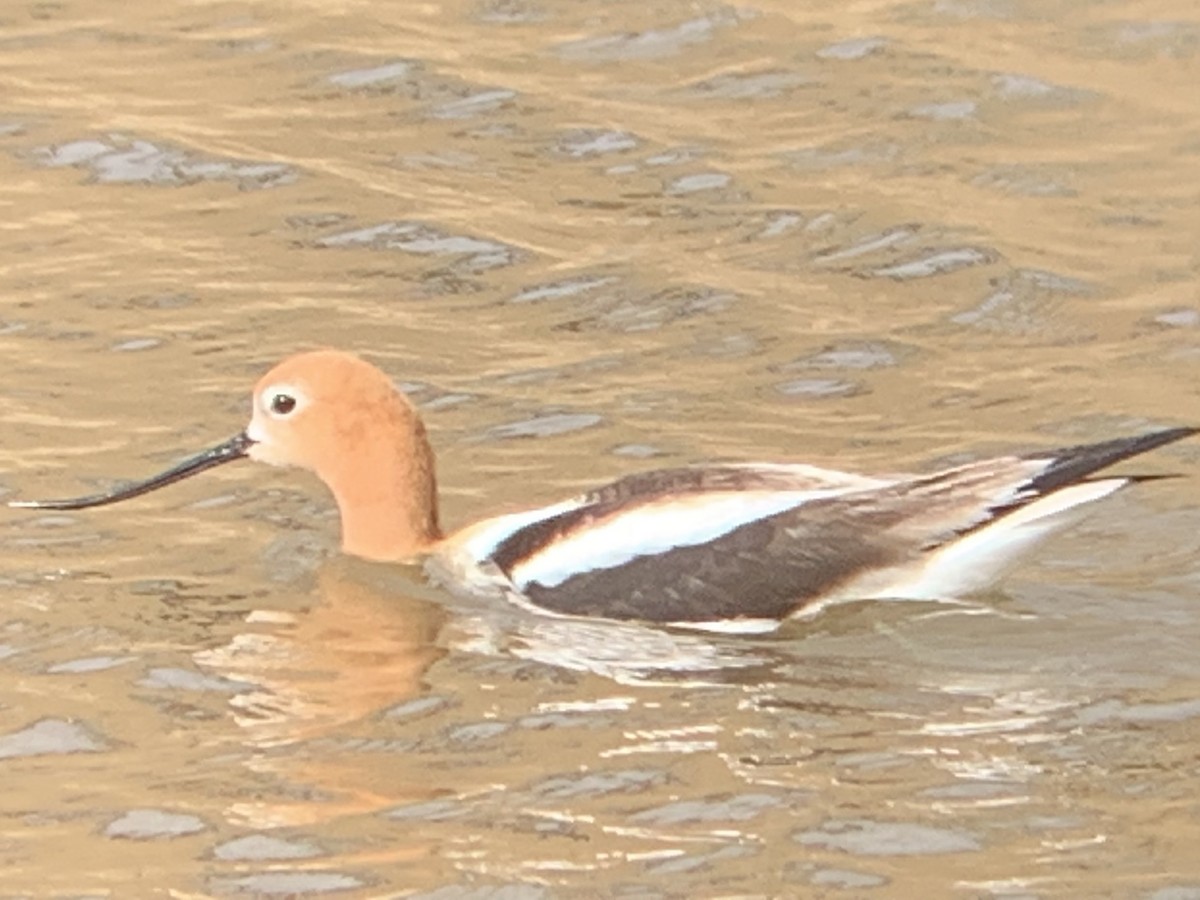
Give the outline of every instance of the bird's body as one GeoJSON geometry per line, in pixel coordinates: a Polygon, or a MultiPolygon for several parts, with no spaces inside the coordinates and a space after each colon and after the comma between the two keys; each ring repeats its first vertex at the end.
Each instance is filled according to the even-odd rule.
{"type": "Polygon", "coordinates": [[[543,612],[754,631],[840,600],[880,598],[951,599],[986,586],[1025,548],[1086,504],[1138,479],[1132,476],[1089,477],[1112,464],[1194,433],[1195,429],[1175,428],[1123,439],[1022,455],[995,457],[923,475],[868,477],[797,464],[712,465],[660,470],[628,476],[588,493],[550,506],[489,518],[445,535],[439,524],[433,454],[417,411],[380,370],[349,354],[316,350],[290,358],[271,370],[255,388],[253,415],[246,432],[154,478],[110,493],[64,501],[14,502],[14,506],[77,508],[124,500],[241,456],[313,470],[329,487],[340,508],[344,552],[376,560],[425,563],[432,576],[458,591],[501,596],[543,612]]]}
{"type": "Polygon", "coordinates": [[[479,522],[432,544],[428,565],[443,583],[502,593],[522,603],[557,614],[641,620],[731,630],[763,630],[790,616],[808,614],[837,601],[864,599],[952,599],[988,586],[1032,542],[1070,519],[1073,511],[1128,484],[1126,477],[1060,482],[1054,467],[1096,468],[1183,435],[1157,434],[1035,455],[992,458],[926,475],[872,478],[800,465],[753,464],[684,468],[633,475],[563,503],[479,522]]]}

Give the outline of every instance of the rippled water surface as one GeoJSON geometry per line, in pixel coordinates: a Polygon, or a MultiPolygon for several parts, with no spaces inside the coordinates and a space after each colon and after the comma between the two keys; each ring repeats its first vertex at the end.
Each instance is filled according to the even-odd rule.
{"type": "MultiPolygon", "coordinates": [[[[357,350],[395,375],[424,409],[439,456],[445,519],[455,524],[648,467],[719,458],[800,459],[852,469],[898,471],[1000,449],[1092,440],[1200,418],[1200,15],[1192,2],[969,0],[837,4],[493,0],[426,4],[64,1],[0,9],[0,334],[5,360],[0,486],[7,496],[69,495],[149,472],[242,428],[250,383],[277,358],[324,344],[357,350]]],[[[765,638],[710,637],[602,623],[574,624],[445,597],[409,571],[338,558],[331,502],[311,477],[243,464],[121,506],[72,514],[11,511],[0,517],[0,853],[3,897],[409,896],[441,900],[828,896],[1200,898],[1200,536],[1200,444],[1159,450],[1136,465],[1184,477],[1127,491],[1045,546],[997,591],[968,606],[875,603],[843,606],[765,638]]]]}

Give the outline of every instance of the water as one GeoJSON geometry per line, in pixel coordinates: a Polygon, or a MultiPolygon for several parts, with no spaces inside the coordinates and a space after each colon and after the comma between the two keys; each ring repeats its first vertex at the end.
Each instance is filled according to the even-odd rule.
{"type": "MultiPolygon", "coordinates": [[[[40,5],[7,9],[0,20],[0,329],[7,360],[0,487],[11,496],[67,496],[154,471],[243,427],[250,383],[278,357],[319,344],[358,350],[396,376],[424,409],[439,456],[447,523],[555,499],[608,477],[692,460],[797,458],[862,471],[898,471],[1016,446],[1052,446],[1196,420],[1200,18],[1189,3],[879,2],[815,9],[792,3],[515,3],[40,5]]],[[[1138,470],[1185,475],[1115,497],[972,606],[869,603],[838,608],[769,637],[717,638],[601,623],[569,624],[446,597],[408,571],[337,559],[331,503],[311,477],[244,464],[109,510],[4,515],[0,580],[0,843],[4,896],[413,896],[427,898],[914,896],[1186,898],[1200,896],[1194,782],[1200,708],[1197,447],[1180,444],[1137,462],[1138,470]]]]}

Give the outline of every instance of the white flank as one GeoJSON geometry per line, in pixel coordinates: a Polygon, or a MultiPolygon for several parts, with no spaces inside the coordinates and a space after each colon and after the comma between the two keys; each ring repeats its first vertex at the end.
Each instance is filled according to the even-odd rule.
{"type": "Polygon", "coordinates": [[[659,501],[635,507],[565,536],[515,566],[512,573],[514,583],[523,591],[531,582],[554,588],[573,576],[589,571],[617,567],[638,557],[651,556],[681,547],[705,544],[743,525],[799,506],[806,502],[844,492],[836,490],[814,491],[770,491],[718,493],[659,501]]]}
{"type": "Polygon", "coordinates": [[[923,560],[920,565],[864,577],[838,591],[839,598],[943,600],[954,598],[977,591],[993,583],[1018,556],[1046,534],[1072,521],[1072,517],[1065,514],[1083,505],[1105,497],[1127,484],[1129,479],[1114,478],[1079,483],[1057,490],[952,543],[923,560]]]}

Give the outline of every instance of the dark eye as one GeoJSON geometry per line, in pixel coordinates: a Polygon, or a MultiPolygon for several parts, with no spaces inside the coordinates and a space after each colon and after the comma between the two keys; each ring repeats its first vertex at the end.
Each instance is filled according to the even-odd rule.
{"type": "Polygon", "coordinates": [[[293,396],[283,393],[278,393],[273,396],[270,402],[270,408],[273,413],[280,415],[286,415],[293,411],[296,405],[296,400],[293,396]]]}

